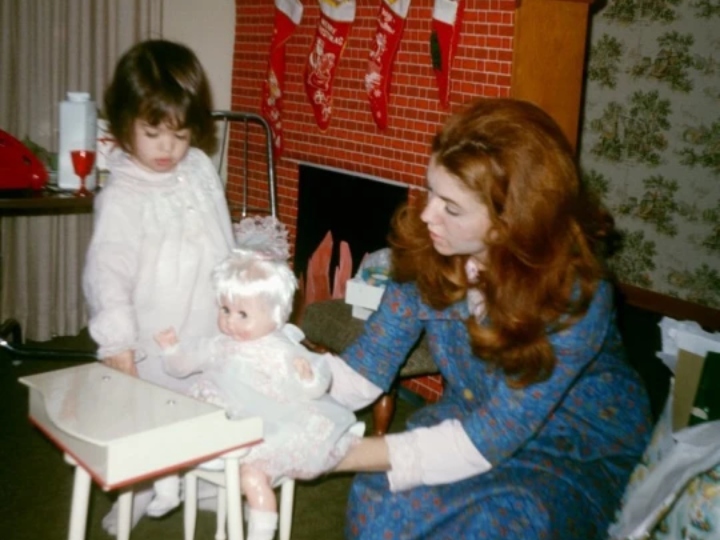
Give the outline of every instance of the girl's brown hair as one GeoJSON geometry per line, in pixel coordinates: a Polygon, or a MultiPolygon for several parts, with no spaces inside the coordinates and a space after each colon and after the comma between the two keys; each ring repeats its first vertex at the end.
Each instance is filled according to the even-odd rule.
{"type": "Polygon", "coordinates": [[[598,254],[601,241],[611,232],[613,224],[611,217],[581,186],[572,148],[556,123],[539,108],[527,102],[509,99],[480,99],[447,121],[432,143],[432,155],[436,163],[456,178],[488,208],[491,224],[485,243],[487,248],[478,284],[469,285],[464,270],[468,255],[442,256],[434,250],[426,225],[420,220],[421,206],[406,206],[395,214],[390,238],[394,278],[399,281],[415,281],[425,302],[438,310],[464,298],[469,286],[476,286],[484,296],[487,320],[479,323],[473,316],[467,322],[473,353],[503,369],[512,385],[521,387],[546,378],[553,370],[556,360],[547,335],[570,325],[585,313],[598,282],[604,272],[598,254]]]}
{"type": "Polygon", "coordinates": [[[134,46],[123,55],[117,64],[112,81],[104,93],[104,111],[109,123],[111,133],[123,150],[131,154],[133,146],[133,123],[141,118],[154,127],[166,121],[174,129],[189,129],[191,133],[191,145],[210,153],[214,151],[216,144],[215,124],[212,118],[212,100],[210,88],[205,72],[195,54],[184,45],[163,40],[147,40],[134,46]]]}

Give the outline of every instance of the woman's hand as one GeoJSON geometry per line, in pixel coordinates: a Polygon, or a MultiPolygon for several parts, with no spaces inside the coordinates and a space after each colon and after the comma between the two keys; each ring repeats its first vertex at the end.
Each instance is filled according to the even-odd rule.
{"type": "Polygon", "coordinates": [[[109,367],[130,375],[137,377],[138,375],[137,369],[135,364],[134,351],[128,350],[103,359],[103,363],[109,367]]]}

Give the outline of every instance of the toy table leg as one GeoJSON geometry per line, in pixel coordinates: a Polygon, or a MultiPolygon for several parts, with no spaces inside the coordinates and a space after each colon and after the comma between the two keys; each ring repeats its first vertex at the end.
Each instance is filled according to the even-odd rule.
{"type": "Polygon", "coordinates": [[[88,506],[91,481],[90,475],[82,467],[75,465],[72,500],[68,540],[85,540],[88,510],[88,506]]]}
{"type": "Polygon", "coordinates": [[[129,540],[131,527],[133,494],[132,489],[128,489],[120,494],[118,501],[118,505],[117,540],[129,540]]]}
{"type": "Polygon", "coordinates": [[[242,510],[240,488],[239,458],[233,457],[225,459],[225,464],[227,503],[228,535],[230,540],[243,540],[242,517],[242,510]]]}
{"type": "Polygon", "coordinates": [[[184,524],[184,540],[193,540],[196,526],[197,504],[197,498],[198,480],[196,476],[190,472],[185,475],[184,480],[184,514],[183,518],[184,524]]]}

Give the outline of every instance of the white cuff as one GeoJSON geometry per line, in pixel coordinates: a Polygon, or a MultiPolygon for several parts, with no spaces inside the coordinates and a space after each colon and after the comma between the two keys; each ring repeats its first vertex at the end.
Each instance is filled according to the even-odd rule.
{"type": "Polygon", "coordinates": [[[278,10],[282,12],[297,26],[301,21],[303,13],[303,4],[298,0],[276,0],[275,5],[278,10]]]}
{"type": "Polygon", "coordinates": [[[391,468],[387,473],[390,490],[394,492],[407,490],[417,486],[422,485],[421,454],[416,430],[394,434],[389,434],[385,436],[391,468]]]}
{"type": "Polygon", "coordinates": [[[391,491],[401,491],[421,485],[436,485],[457,482],[488,471],[493,467],[476,448],[457,419],[446,420],[435,426],[428,428],[418,428],[404,433],[387,435],[385,439],[388,447],[391,469],[387,474],[391,491]]]}
{"type": "Polygon", "coordinates": [[[432,18],[449,25],[453,26],[456,20],[458,5],[458,0],[435,0],[433,10],[432,18]]]}

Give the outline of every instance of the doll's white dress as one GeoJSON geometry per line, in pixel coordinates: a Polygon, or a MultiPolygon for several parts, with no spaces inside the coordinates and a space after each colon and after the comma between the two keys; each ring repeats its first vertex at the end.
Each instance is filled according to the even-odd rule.
{"type": "Polygon", "coordinates": [[[266,473],[274,483],[281,477],[304,479],[313,478],[333,468],[342,459],[357,436],[349,433],[348,429],[356,422],[355,414],[339,404],[327,394],[331,378],[331,372],[324,357],[309,351],[283,331],[279,330],[256,340],[241,342],[235,341],[223,334],[209,339],[198,340],[188,348],[182,345],[165,350],[164,369],[173,376],[183,377],[193,373],[202,372],[189,391],[191,396],[224,407],[231,417],[262,416],[264,424],[264,442],[254,447],[241,461],[255,465],[266,473]],[[308,381],[300,380],[292,361],[299,357],[306,359],[312,368],[313,378],[308,381]]]}

